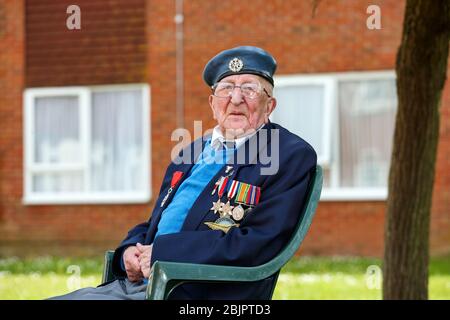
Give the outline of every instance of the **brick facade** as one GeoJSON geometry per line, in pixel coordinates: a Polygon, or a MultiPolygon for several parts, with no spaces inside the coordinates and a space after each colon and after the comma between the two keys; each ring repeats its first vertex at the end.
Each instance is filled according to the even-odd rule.
{"type": "MultiPolygon", "coordinates": [[[[87,253],[90,247],[97,255],[104,249],[114,247],[130,227],[148,218],[154,202],[142,205],[43,205],[26,206],[22,204],[23,180],[22,94],[25,87],[81,85],[148,82],[151,88],[152,172],[153,200],[157,194],[174,142],[170,141],[171,132],[176,128],[176,72],[175,1],[134,0],[130,1],[77,1],[82,13],[81,30],[68,31],[65,26],[66,11],[69,1],[0,1],[0,109],[2,129],[0,136],[0,230],[1,254],[21,254],[17,248],[27,248],[32,241],[41,252],[61,252],[67,248],[74,252],[87,253]]],[[[377,70],[393,70],[401,35],[404,1],[321,1],[314,18],[310,1],[255,0],[248,4],[235,0],[225,1],[184,1],[184,126],[193,132],[193,121],[203,120],[203,131],[214,126],[207,102],[209,91],[200,76],[208,59],[222,49],[245,44],[263,47],[275,56],[279,66],[277,74],[314,73],[377,70]],[[382,15],[382,30],[368,30],[366,26],[366,8],[371,4],[379,4],[382,15]]],[[[320,204],[310,232],[301,250],[305,254],[382,256],[385,203],[381,201],[327,201],[320,204]]],[[[440,137],[432,212],[431,239],[431,254],[450,253],[450,150],[450,87],[447,82],[442,100],[440,137]]]]}
{"type": "Polygon", "coordinates": [[[74,1],[62,1],[40,0],[38,1],[26,1],[26,87],[104,84],[142,82],[146,81],[146,54],[147,50],[146,33],[145,0],[114,1],[84,0],[74,2],[81,8],[81,30],[69,30],[66,26],[66,20],[68,16],[65,9],[74,1]]]}

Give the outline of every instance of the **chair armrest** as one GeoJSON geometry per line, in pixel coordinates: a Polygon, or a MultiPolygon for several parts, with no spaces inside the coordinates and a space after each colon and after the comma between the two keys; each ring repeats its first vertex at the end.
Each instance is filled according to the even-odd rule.
{"type": "Polygon", "coordinates": [[[166,300],[173,289],[186,282],[250,282],[262,280],[276,273],[278,270],[273,268],[271,264],[267,263],[256,267],[242,267],[215,265],[170,262],[160,261],[156,261],[153,266],[146,295],[146,299],[151,300],[166,300]]]}
{"type": "Polygon", "coordinates": [[[109,250],[105,252],[104,262],[104,266],[102,278],[102,283],[103,283],[116,279],[116,278],[112,272],[112,262],[114,254],[114,251],[110,250],[109,250]]]}

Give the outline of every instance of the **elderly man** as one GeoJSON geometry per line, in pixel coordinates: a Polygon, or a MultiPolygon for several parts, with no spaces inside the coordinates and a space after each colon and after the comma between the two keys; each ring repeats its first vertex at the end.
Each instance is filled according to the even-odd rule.
{"type": "MultiPolygon", "coordinates": [[[[273,75],[276,69],[275,59],[267,52],[257,47],[243,46],[223,51],[211,59],[205,67],[203,78],[213,91],[208,100],[217,124],[212,134],[194,142],[182,151],[167,169],[155,207],[149,220],[131,229],[126,238],[115,251],[113,262],[113,272],[120,279],[94,288],[85,288],[57,298],[62,299],[144,299],[146,284],[153,262],[157,260],[222,265],[253,266],[262,264],[276,256],[289,240],[301,213],[309,182],[316,165],[316,154],[312,147],[303,140],[282,127],[269,121],[269,117],[277,105],[273,93],[273,75]]],[[[267,297],[278,275],[274,275],[266,280],[244,285],[234,284],[185,284],[175,289],[169,298],[176,299],[255,299],[267,297]]]]}

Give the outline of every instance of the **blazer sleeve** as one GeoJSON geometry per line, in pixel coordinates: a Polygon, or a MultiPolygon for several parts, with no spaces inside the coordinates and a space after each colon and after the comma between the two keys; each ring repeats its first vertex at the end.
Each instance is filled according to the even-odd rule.
{"type": "Polygon", "coordinates": [[[130,246],[136,245],[136,243],[144,243],[145,237],[149,226],[151,221],[147,221],[149,222],[142,223],[136,226],[129,231],[127,236],[115,251],[114,253],[112,265],[112,271],[115,276],[118,277],[126,276],[126,273],[122,266],[123,266],[122,261],[123,252],[130,246]]]}
{"type": "Polygon", "coordinates": [[[166,261],[223,265],[254,266],[262,264],[273,258],[286,244],[289,240],[301,214],[308,189],[310,180],[316,166],[317,158],[315,151],[308,145],[302,144],[296,148],[292,145],[287,155],[283,155],[284,159],[280,159],[279,169],[277,173],[267,178],[261,187],[261,196],[259,204],[244,218],[239,227],[233,227],[226,234],[218,230],[187,231],[159,236],[154,240],[151,265],[157,260],[166,261]]]}

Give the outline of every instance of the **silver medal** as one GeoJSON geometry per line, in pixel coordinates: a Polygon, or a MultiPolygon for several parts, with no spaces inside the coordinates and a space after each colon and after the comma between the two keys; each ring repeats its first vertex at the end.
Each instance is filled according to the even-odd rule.
{"type": "Polygon", "coordinates": [[[230,201],[226,201],[228,202],[222,206],[221,211],[222,212],[221,217],[226,217],[231,216],[234,206],[231,206],[230,201]]]}
{"type": "Polygon", "coordinates": [[[244,216],[244,210],[242,206],[240,205],[238,205],[238,206],[234,208],[232,212],[232,216],[235,221],[240,221],[244,216]]]}
{"type": "Polygon", "coordinates": [[[222,209],[224,205],[220,200],[221,199],[217,200],[219,201],[213,202],[213,206],[209,209],[212,210],[213,210],[215,214],[216,214],[218,211],[220,216],[222,213],[222,209]]]}

